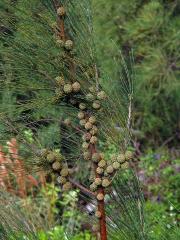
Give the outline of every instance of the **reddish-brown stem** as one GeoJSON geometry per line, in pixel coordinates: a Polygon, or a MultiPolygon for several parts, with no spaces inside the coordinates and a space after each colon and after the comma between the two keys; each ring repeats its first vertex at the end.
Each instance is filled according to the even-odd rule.
{"type": "MultiPolygon", "coordinates": [[[[101,218],[99,219],[100,229],[100,236],[101,240],[107,240],[107,236],[106,221],[105,205],[104,198],[102,201],[98,201],[97,199],[98,206],[98,210],[101,212],[101,218]]],[[[92,154],[97,152],[95,145],[91,144],[89,149],[91,153],[91,156],[92,154]]],[[[97,191],[97,193],[103,193],[101,194],[105,195],[104,189],[103,187],[99,187],[97,191]]],[[[96,177],[100,178],[100,175],[96,173],[96,177]]],[[[95,172],[97,167],[97,166],[95,163],[95,172]]]]}
{"type": "Polygon", "coordinates": [[[85,187],[81,185],[81,184],[70,178],[69,177],[69,182],[73,183],[71,184],[73,185],[78,188],[78,189],[84,193],[94,197],[95,195],[96,197],[96,193],[95,193],[91,191],[85,187]]]}

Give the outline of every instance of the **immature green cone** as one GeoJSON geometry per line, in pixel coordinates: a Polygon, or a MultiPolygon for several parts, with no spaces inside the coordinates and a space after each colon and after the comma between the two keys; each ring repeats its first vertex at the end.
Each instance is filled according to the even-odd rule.
{"type": "Polygon", "coordinates": [[[82,147],[84,149],[88,149],[89,145],[87,142],[83,142],[82,147]]]}
{"type": "Polygon", "coordinates": [[[85,124],[85,129],[88,130],[92,129],[93,126],[92,123],[88,122],[85,124]]]}
{"type": "Polygon", "coordinates": [[[88,120],[91,124],[94,124],[96,121],[96,117],[95,116],[91,116],[88,120]]]}
{"type": "Polygon", "coordinates": [[[85,133],[82,137],[83,141],[89,141],[91,138],[91,134],[89,133],[85,133]]]}
{"type": "Polygon", "coordinates": [[[103,175],[104,169],[100,167],[97,167],[96,172],[101,175],[102,173],[103,175]]]}
{"type": "Polygon", "coordinates": [[[96,136],[92,136],[90,140],[91,145],[92,144],[96,144],[97,142],[97,137],[96,136]]]}
{"type": "Polygon", "coordinates": [[[98,133],[98,129],[94,124],[91,130],[90,129],[90,134],[95,135],[98,133]]]}
{"type": "Polygon", "coordinates": [[[79,122],[79,123],[81,126],[85,126],[86,122],[86,120],[85,119],[81,119],[79,122]]]}
{"type": "Polygon", "coordinates": [[[57,85],[64,86],[65,83],[64,78],[65,77],[59,76],[55,78],[56,82],[57,85]]]}
{"type": "Polygon", "coordinates": [[[111,165],[106,168],[106,172],[109,174],[112,174],[114,171],[114,169],[112,165],[111,165]]]}
{"type": "Polygon", "coordinates": [[[93,183],[90,185],[90,190],[92,191],[96,191],[97,189],[97,185],[93,183]]]}
{"type": "Polygon", "coordinates": [[[124,163],[126,161],[125,154],[119,154],[117,157],[117,161],[120,163],[124,163]]]}
{"type": "Polygon", "coordinates": [[[62,168],[62,170],[60,171],[60,175],[63,177],[67,177],[69,173],[69,171],[67,167],[66,167],[62,168]]]}
{"type": "Polygon", "coordinates": [[[126,151],[125,154],[125,159],[128,161],[132,159],[133,157],[133,152],[129,151],[126,151]]]}
{"type": "Polygon", "coordinates": [[[106,165],[106,161],[104,160],[100,160],[98,164],[99,167],[104,168],[106,165]]]}
{"type": "Polygon", "coordinates": [[[85,151],[83,154],[84,159],[86,160],[90,160],[91,156],[90,152],[89,151],[85,151]]]}
{"type": "Polygon", "coordinates": [[[94,95],[90,93],[89,92],[86,96],[86,99],[89,101],[93,101],[94,99],[94,95]]]}
{"type": "Polygon", "coordinates": [[[67,94],[72,92],[73,89],[71,84],[65,84],[63,89],[66,94],[67,92],[67,94]]]}
{"type": "Polygon", "coordinates": [[[64,44],[65,44],[63,40],[59,39],[57,39],[56,42],[57,45],[62,48],[63,46],[64,48],[64,44]]]}
{"type": "Polygon", "coordinates": [[[119,162],[115,161],[112,165],[115,170],[118,170],[120,167],[121,166],[119,162]]]}
{"type": "Polygon", "coordinates": [[[63,121],[66,126],[70,126],[71,124],[71,119],[69,118],[67,118],[63,121]]]}

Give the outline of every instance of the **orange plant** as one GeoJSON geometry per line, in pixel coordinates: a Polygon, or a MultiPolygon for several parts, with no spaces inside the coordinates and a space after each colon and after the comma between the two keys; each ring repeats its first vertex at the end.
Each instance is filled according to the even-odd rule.
{"type": "Polygon", "coordinates": [[[34,177],[26,172],[23,162],[19,154],[19,151],[17,142],[15,138],[12,138],[11,140],[7,142],[8,153],[5,154],[5,153],[2,146],[0,146],[0,186],[9,192],[11,192],[21,197],[26,197],[29,192],[34,193],[34,190],[38,187],[45,184],[45,177],[43,173],[43,172],[38,173],[38,180],[34,177]]]}

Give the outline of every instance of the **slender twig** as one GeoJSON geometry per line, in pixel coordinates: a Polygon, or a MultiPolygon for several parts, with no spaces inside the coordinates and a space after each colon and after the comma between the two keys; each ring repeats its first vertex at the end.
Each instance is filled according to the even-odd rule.
{"type": "Polygon", "coordinates": [[[96,196],[96,193],[91,191],[79,183],[74,180],[70,178],[69,179],[69,180],[72,184],[73,185],[77,188],[84,193],[89,195],[93,197],[96,196]]]}

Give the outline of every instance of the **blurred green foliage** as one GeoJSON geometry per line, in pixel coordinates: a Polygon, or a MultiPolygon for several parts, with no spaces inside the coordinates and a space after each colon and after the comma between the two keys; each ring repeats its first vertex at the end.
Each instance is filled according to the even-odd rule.
{"type": "Polygon", "coordinates": [[[135,128],[140,130],[148,137],[148,141],[143,141],[153,146],[154,142],[158,143],[162,142],[179,131],[179,119],[180,83],[179,72],[180,68],[179,55],[179,50],[180,24],[178,12],[180,7],[178,1],[154,0],[149,1],[135,0],[131,1],[125,0],[118,1],[114,0],[109,1],[101,0],[98,1],[94,0],[94,7],[95,11],[94,16],[95,21],[96,41],[98,45],[98,50],[99,61],[102,67],[105,68],[110,77],[118,76],[115,57],[118,53],[117,50],[121,51],[125,57],[132,48],[134,55],[135,81],[134,83],[135,87],[134,102],[135,100],[135,128]]]}

